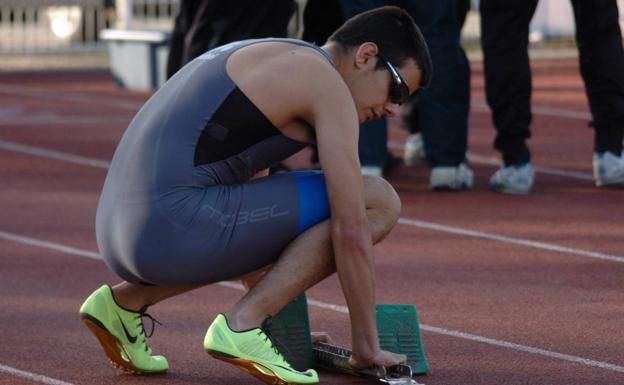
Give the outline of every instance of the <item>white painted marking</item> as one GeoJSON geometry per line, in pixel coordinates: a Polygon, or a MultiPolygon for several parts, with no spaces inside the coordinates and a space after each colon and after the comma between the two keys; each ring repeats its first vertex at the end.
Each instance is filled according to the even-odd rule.
{"type": "Polygon", "coordinates": [[[0,364],[0,372],[8,373],[16,376],[25,378],[46,384],[51,385],[73,385],[73,384],[52,378],[46,376],[33,373],[21,370],[0,364]]]}
{"type": "Polygon", "coordinates": [[[102,257],[97,253],[84,250],[52,242],[41,240],[12,233],[0,230],[0,239],[11,241],[27,245],[50,249],[56,251],[68,254],[85,257],[93,259],[102,259],[102,257]]]}
{"type": "MultiPolygon", "coordinates": [[[[591,120],[592,117],[590,113],[586,111],[572,110],[560,108],[556,108],[544,106],[531,106],[532,114],[537,115],[551,116],[553,117],[573,119],[584,120],[591,120]]],[[[489,106],[484,102],[471,102],[471,109],[481,112],[490,112],[489,106]]]]}
{"type": "Polygon", "coordinates": [[[30,146],[12,142],[0,140],[0,149],[6,150],[29,155],[59,160],[82,165],[106,169],[109,167],[109,162],[81,156],[57,151],[44,149],[39,147],[30,146]]]}
{"type": "Polygon", "coordinates": [[[421,329],[430,332],[473,341],[496,346],[529,353],[545,356],[551,358],[577,363],[588,366],[596,367],[613,371],[624,373],[624,366],[621,366],[613,364],[560,353],[523,345],[484,337],[467,333],[426,325],[421,325],[421,329]]]}
{"type": "MultiPolygon", "coordinates": [[[[510,349],[544,356],[585,365],[618,372],[624,372],[624,367],[609,363],[565,354],[500,340],[493,339],[467,333],[422,324],[421,329],[428,332],[445,335],[510,349]]],[[[0,231],[0,237],[3,233],[11,236],[4,239],[44,248],[50,248],[56,251],[63,251],[70,254],[92,258],[101,259],[101,256],[93,252],[79,249],[36,239],[0,231]]],[[[312,299],[308,299],[308,304],[325,309],[330,309],[340,313],[348,314],[348,307],[312,299]]],[[[238,290],[244,291],[244,286],[236,282],[225,281],[218,284],[238,290]]],[[[63,382],[58,385],[64,385],[63,382]]]]}
{"type": "Polygon", "coordinates": [[[624,256],[617,256],[596,252],[578,249],[541,242],[518,238],[471,230],[458,227],[448,226],[430,222],[404,218],[399,218],[398,223],[432,230],[479,238],[503,242],[525,246],[540,249],[591,258],[606,260],[614,262],[624,263],[624,256]]]}
{"type": "Polygon", "coordinates": [[[37,98],[68,101],[79,103],[94,104],[99,106],[116,107],[137,112],[143,104],[142,102],[136,102],[113,97],[103,97],[99,95],[80,93],[67,92],[43,88],[27,87],[8,84],[0,84],[0,94],[16,95],[37,98]]]}
{"type": "MultiPolygon", "coordinates": [[[[0,93],[40,98],[67,100],[82,103],[97,104],[123,108],[136,111],[144,104],[126,100],[121,100],[89,94],[66,92],[59,93],[59,92],[44,88],[27,87],[8,84],[0,84],[0,93]]],[[[536,115],[541,115],[572,119],[587,120],[591,120],[591,114],[586,111],[572,110],[568,109],[543,106],[532,106],[532,113],[536,115]]],[[[471,109],[481,112],[489,112],[490,110],[486,102],[482,101],[471,101],[471,109]]]]}
{"type": "Polygon", "coordinates": [[[113,117],[94,116],[72,117],[65,117],[57,115],[38,115],[34,116],[26,116],[7,118],[0,118],[0,126],[9,126],[42,125],[46,128],[51,125],[76,125],[99,124],[104,124],[108,125],[113,123],[128,124],[132,119],[131,115],[125,118],[117,116],[113,117]]]}
{"type": "MultiPolygon", "coordinates": [[[[593,258],[607,260],[617,262],[624,262],[624,257],[577,249],[551,244],[504,236],[495,234],[476,231],[406,218],[400,218],[398,223],[419,227],[446,232],[493,240],[564,253],[593,258]]],[[[104,161],[55,151],[38,148],[0,140],[0,149],[3,149],[38,156],[47,157],[83,165],[91,166],[105,169],[109,167],[109,163],[104,161]]]]}

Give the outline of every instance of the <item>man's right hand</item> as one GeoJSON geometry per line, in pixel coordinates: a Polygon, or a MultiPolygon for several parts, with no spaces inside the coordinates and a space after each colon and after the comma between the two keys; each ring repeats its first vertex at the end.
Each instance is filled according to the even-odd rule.
{"type": "Polygon", "coordinates": [[[354,354],[349,359],[349,364],[356,370],[360,369],[364,369],[373,366],[383,366],[385,367],[400,364],[404,364],[407,362],[407,358],[404,354],[399,354],[383,350],[379,350],[377,354],[367,359],[358,356],[354,354]]]}

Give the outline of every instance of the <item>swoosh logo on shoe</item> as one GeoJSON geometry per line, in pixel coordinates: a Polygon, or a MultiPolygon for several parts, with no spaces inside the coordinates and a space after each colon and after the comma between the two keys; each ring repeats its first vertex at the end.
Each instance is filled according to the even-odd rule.
{"type": "Polygon", "coordinates": [[[118,314],[117,315],[119,320],[121,324],[126,337],[131,344],[133,344],[136,342],[137,338],[136,336],[132,336],[128,331],[125,326],[125,325],[118,314]]]}

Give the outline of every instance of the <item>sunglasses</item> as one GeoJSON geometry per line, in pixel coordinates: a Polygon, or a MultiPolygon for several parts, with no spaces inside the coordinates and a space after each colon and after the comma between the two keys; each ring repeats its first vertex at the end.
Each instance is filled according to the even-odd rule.
{"type": "Polygon", "coordinates": [[[400,105],[406,102],[410,95],[409,88],[406,82],[400,74],[395,66],[382,54],[378,53],[379,57],[389,69],[392,77],[392,81],[390,85],[389,92],[389,98],[391,103],[395,104],[400,105]]]}

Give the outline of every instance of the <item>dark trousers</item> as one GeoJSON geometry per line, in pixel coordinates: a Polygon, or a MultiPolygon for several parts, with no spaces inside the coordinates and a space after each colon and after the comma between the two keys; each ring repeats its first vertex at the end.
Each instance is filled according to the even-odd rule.
{"type": "Polygon", "coordinates": [[[238,0],[234,2],[215,0],[182,0],[180,4],[180,11],[176,18],[170,42],[170,49],[167,66],[167,78],[171,77],[181,67],[196,57],[213,48],[234,41],[255,38],[286,36],[288,23],[295,9],[294,0],[238,0]]]}
{"type": "MultiPolygon", "coordinates": [[[[531,74],[527,50],[528,42],[529,24],[537,5],[537,0],[480,0],[482,46],[483,51],[487,101],[493,113],[493,119],[497,135],[493,146],[502,153],[505,164],[514,164],[530,161],[530,153],[525,141],[530,137],[531,110],[530,105],[531,89],[531,74]]],[[[576,39],[579,51],[580,68],[593,117],[593,126],[595,130],[595,151],[611,151],[617,155],[621,152],[624,126],[624,55],[619,25],[617,4],[615,0],[572,0],[576,24],[576,39]]]]}
{"type": "Polygon", "coordinates": [[[403,7],[414,17],[416,24],[420,27],[429,48],[433,64],[434,74],[429,88],[418,92],[407,113],[405,122],[410,132],[421,130],[428,162],[432,167],[441,166],[456,166],[464,161],[467,145],[468,120],[470,97],[470,66],[460,42],[461,29],[470,5],[468,1],[458,0],[414,1],[405,1],[403,7]]]}

